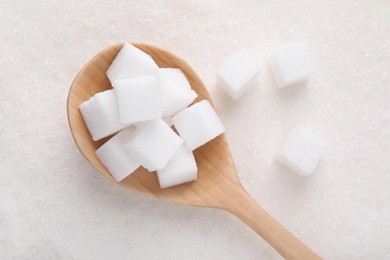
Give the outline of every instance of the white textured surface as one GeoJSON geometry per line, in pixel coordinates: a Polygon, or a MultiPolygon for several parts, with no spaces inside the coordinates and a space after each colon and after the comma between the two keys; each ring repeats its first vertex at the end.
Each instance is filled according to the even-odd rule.
{"type": "Polygon", "coordinates": [[[279,259],[278,255],[258,236],[233,216],[220,210],[184,206],[157,200],[126,190],[104,179],[83,158],[74,144],[67,125],[66,98],[69,87],[78,70],[96,53],[110,44],[124,41],[149,42],[177,53],[191,64],[211,90],[221,118],[226,127],[228,139],[240,178],[250,194],[279,221],[326,259],[390,259],[390,173],[390,44],[390,3],[384,0],[372,1],[355,0],[351,1],[208,1],[204,0],[176,1],[0,1],[0,77],[0,145],[0,254],[2,259],[41,258],[86,259],[236,259],[279,259]],[[244,47],[256,55],[259,60],[268,59],[275,47],[297,39],[306,41],[317,63],[317,72],[306,87],[281,90],[275,88],[268,68],[264,67],[258,86],[234,103],[214,87],[216,72],[228,55],[244,47]],[[290,129],[300,123],[327,140],[329,148],[315,174],[303,180],[275,162],[275,155],[284,142],[290,129]]]}

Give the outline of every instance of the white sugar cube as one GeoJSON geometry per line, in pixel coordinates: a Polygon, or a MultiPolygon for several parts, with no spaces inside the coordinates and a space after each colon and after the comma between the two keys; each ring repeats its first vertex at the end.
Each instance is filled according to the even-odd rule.
{"type": "Polygon", "coordinates": [[[325,150],[327,146],[326,142],[322,140],[307,129],[303,127],[295,127],[289,134],[287,141],[281,151],[280,150],[279,158],[281,162],[299,174],[303,176],[307,176],[313,173],[315,169],[320,161],[325,150]]]}
{"type": "Polygon", "coordinates": [[[137,161],[129,154],[123,149],[122,145],[129,137],[134,130],[133,126],[123,130],[114,136],[104,144],[100,148],[96,150],[96,154],[99,159],[111,174],[115,180],[119,182],[136,170],[141,164],[137,161]]]}
{"type": "Polygon", "coordinates": [[[161,119],[156,119],[158,120],[149,121],[138,124],[135,130],[127,141],[123,145],[124,149],[129,153],[146,168],[150,171],[160,170],[165,167],[172,158],[183,142],[183,140],[161,119]]]}
{"type": "Polygon", "coordinates": [[[270,64],[273,76],[278,87],[282,88],[288,86],[305,81],[315,72],[315,65],[307,47],[304,43],[300,42],[295,42],[280,47],[274,51],[270,64]]]}
{"type": "Polygon", "coordinates": [[[128,43],[124,43],[123,46],[110,66],[106,73],[112,84],[113,81],[118,80],[151,75],[156,74],[158,70],[158,67],[154,61],[149,55],[132,45],[128,43]]]}
{"type": "Polygon", "coordinates": [[[114,81],[113,84],[117,95],[120,119],[121,123],[134,123],[142,121],[153,120],[161,117],[161,88],[156,76],[148,76],[144,77],[140,77],[129,79],[114,81]]]}
{"type": "Polygon", "coordinates": [[[257,80],[259,74],[261,70],[261,67],[254,57],[243,49],[232,56],[228,58],[224,64],[219,70],[217,74],[218,80],[218,85],[225,91],[234,99],[238,99],[253,86],[254,86],[257,80]]]}
{"type": "Polygon", "coordinates": [[[171,116],[181,111],[185,108],[192,103],[192,102],[197,96],[196,92],[192,90],[190,85],[187,79],[180,69],[164,68],[160,68],[158,74],[158,78],[160,82],[161,88],[162,116],[171,116]]]}
{"type": "Polygon", "coordinates": [[[163,169],[157,171],[157,175],[159,183],[161,188],[165,188],[196,180],[197,176],[197,167],[195,159],[192,152],[184,145],[182,145],[169,162],[163,169]]]}
{"type": "Polygon", "coordinates": [[[172,118],[171,116],[167,116],[162,118],[166,124],[170,127],[174,126],[173,125],[172,118]]]}
{"type": "Polygon", "coordinates": [[[85,122],[92,136],[95,141],[110,135],[130,125],[121,123],[119,116],[118,107],[116,96],[113,89],[98,93],[88,100],[82,103],[79,107],[85,122]]]}
{"type": "Polygon", "coordinates": [[[224,132],[225,130],[218,116],[208,100],[202,100],[179,113],[172,118],[172,121],[176,129],[180,135],[184,140],[186,145],[191,151],[213,139],[224,132]]]}

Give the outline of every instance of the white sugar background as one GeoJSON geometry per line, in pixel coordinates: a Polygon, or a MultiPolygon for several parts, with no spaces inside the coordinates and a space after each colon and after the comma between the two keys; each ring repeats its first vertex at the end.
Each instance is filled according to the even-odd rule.
{"type": "Polygon", "coordinates": [[[390,4],[386,1],[155,1],[73,1],[1,1],[0,6],[0,90],[0,150],[0,256],[4,259],[280,259],[273,249],[235,217],[219,210],[184,206],[156,200],[121,188],[105,180],[83,158],[74,144],[67,126],[66,98],[69,87],[78,70],[96,53],[108,45],[125,40],[133,42],[149,42],[170,50],[186,59],[199,74],[211,91],[223,122],[240,178],[250,194],[281,223],[326,259],[384,259],[390,257],[390,173],[390,84],[390,4]],[[319,69],[306,88],[276,90],[266,65],[260,77],[258,86],[235,103],[214,87],[216,71],[227,56],[244,46],[264,64],[274,48],[294,40],[306,40],[319,69]],[[277,163],[274,159],[278,149],[286,139],[289,130],[300,123],[329,142],[329,148],[316,172],[304,180],[277,163]]]}

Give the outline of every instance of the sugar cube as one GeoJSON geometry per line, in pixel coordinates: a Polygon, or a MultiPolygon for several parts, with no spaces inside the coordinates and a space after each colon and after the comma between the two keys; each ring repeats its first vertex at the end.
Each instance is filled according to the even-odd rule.
{"type": "Polygon", "coordinates": [[[137,161],[129,154],[123,149],[122,145],[129,137],[134,130],[133,126],[128,128],[124,129],[118,133],[96,150],[96,154],[99,159],[111,174],[115,180],[119,182],[137,169],[141,164],[137,161]]]}
{"type": "Polygon", "coordinates": [[[307,176],[313,173],[315,169],[320,161],[325,150],[327,146],[326,142],[325,142],[314,134],[309,130],[300,126],[293,129],[289,134],[287,141],[284,146],[281,150],[279,156],[280,161],[287,166],[299,174],[303,176],[307,176]]]}
{"type": "Polygon", "coordinates": [[[192,152],[184,145],[182,145],[169,162],[163,169],[157,171],[157,175],[159,183],[161,188],[165,188],[196,180],[197,176],[197,167],[195,159],[192,152]]]}
{"type": "Polygon", "coordinates": [[[156,76],[148,76],[144,77],[140,77],[115,81],[113,83],[117,95],[119,111],[120,121],[123,123],[133,123],[142,121],[153,120],[161,117],[161,93],[159,81],[158,81],[156,76]]]}
{"type": "Polygon", "coordinates": [[[170,127],[174,126],[173,125],[172,118],[171,116],[165,116],[167,117],[162,117],[162,118],[166,124],[170,127]]]}
{"type": "Polygon", "coordinates": [[[95,141],[110,135],[130,125],[131,124],[127,124],[121,123],[119,116],[118,107],[116,96],[113,89],[98,93],[88,100],[82,103],[79,107],[81,113],[94,141],[95,141]]]}
{"type": "Polygon", "coordinates": [[[288,86],[305,81],[315,72],[315,65],[313,60],[306,45],[302,42],[293,42],[280,47],[274,51],[270,64],[273,76],[278,87],[282,88],[288,86]]]}
{"type": "Polygon", "coordinates": [[[131,135],[129,139],[125,141],[123,146],[125,150],[150,171],[160,170],[166,166],[183,143],[183,141],[161,118],[156,120],[148,121],[137,125],[136,130],[131,135]]]}
{"type": "Polygon", "coordinates": [[[176,129],[182,138],[183,138],[186,145],[191,151],[213,139],[224,132],[225,130],[218,116],[208,100],[203,100],[186,109],[174,116],[173,115],[172,121],[176,129]]]}
{"type": "Polygon", "coordinates": [[[147,54],[136,47],[128,43],[124,43],[123,46],[112,63],[108,69],[106,73],[111,82],[111,83],[116,80],[126,79],[134,77],[146,76],[156,74],[158,70],[158,67],[152,58],[147,54]]]}
{"type": "Polygon", "coordinates": [[[225,91],[234,99],[238,99],[253,86],[254,86],[257,80],[259,74],[261,70],[261,67],[254,57],[245,50],[241,50],[232,56],[228,58],[224,64],[219,70],[217,74],[218,81],[218,85],[225,91]]]}
{"type": "Polygon", "coordinates": [[[188,106],[197,96],[196,92],[192,90],[190,85],[187,79],[180,69],[164,68],[160,68],[158,74],[158,78],[160,82],[161,88],[162,116],[171,116],[179,112],[188,106]]]}

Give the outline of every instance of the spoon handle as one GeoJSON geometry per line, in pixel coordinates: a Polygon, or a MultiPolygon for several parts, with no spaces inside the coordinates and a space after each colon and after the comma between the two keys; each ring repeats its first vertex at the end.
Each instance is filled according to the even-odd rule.
{"type": "Polygon", "coordinates": [[[236,188],[237,193],[235,193],[234,199],[231,197],[232,193],[230,193],[230,199],[225,201],[225,209],[235,215],[250,227],[264,239],[282,256],[287,259],[322,259],[317,254],[299,240],[291,233],[280,224],[261,207],[256,202],[243,188],[236,188]]]}

